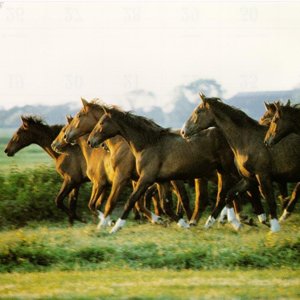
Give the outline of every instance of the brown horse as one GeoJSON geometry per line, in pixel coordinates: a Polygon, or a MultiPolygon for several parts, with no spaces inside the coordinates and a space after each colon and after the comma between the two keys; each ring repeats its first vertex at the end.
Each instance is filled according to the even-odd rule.
{"type": "Polygon", "coordinates": [[[283,138],[287,136],[288,134],[293,133],[300,134],[300,108],[299,104],[291,106],[289,101],[285,106],[280,103],[276,103],[275,106],[276,110],[273,118],[265,137],[265,142],[267,146],[272,146],[279,142],[283,138]]]}
{"type": "Polygon", "coordinates": [[[83,156],[78,146],[67,146],[64,154],[57,154],[51,147],[51,143],[63,126],[57,125],[50,126],[46,124],[39,118],[35,116],[21,116],[22,124],[14,134],[6,147],[5,152],[8,156],[12,156],[20,150],[32,144],[37,144],[54,159],[57,172],[61,175],[64,180],[61,188],[55,199],[55,202],[58,208],[62,209],[68,215],[70,224],[73,224],[74,220],[81,220],[76,213],[76,206],[79,189],[82,183],[88,181],[86,174],[86,164],[83,156]],[[63,200],[69,194],[69,209],[64,205],[63,200]]]}
{"type": "MultiPolygon", "coordinates": [[[[300,183],[298,182],[295,187],[290,197],[288,197],[287,187],[287,183],[278,183],[278,185],[282,202],[284,211],[280,219],[281,222],[285,220],[291,215],[300,196],[300,183]]],[[[264,103],[265,105],[266,111],[259,121],[260,124],[269,127],[275,114],[277,110],[278,105],[282,105],[278,100],[277,102],[271,103],[264,103]]],[[[290,107],[290,101],[288,101],[286,105],[290,107]]]]}
{"type": "Polygon", "coordinates": [[[201,96],[202,102],[194,111],[186,123],[183,129],[183,133],[189,136],[196,132],[203,130],[211,126],[217,125],[225,136],[235,156],[235,161],[238,169],[243,178],[234,188],[229,191],[227,201],[230,202],[233,195],[247,189],[250,185],[259,183],[261,193],[267,201],[269,206],[271,218],[271,231],[278,231],[280,227],[277,219],[276,204],[273,191],[272,181],[285,182],[297,182],[300,178],[300,154],[295,151],[291,151],[291,145],[299,145],[300,138],[295,135],[291,138],[288,146],[284,143],[278,144],[276,148],[267,149],[264,144],[264,138],[266,131],[266,127],[258,124],[258,122],[252,119],[245,113],[224,103],[218,98],[207,98],[202,94],[201,96]]]}
{"type": "Polygon", "coordinates": [[[176,179],[211,178],[218,172],[219,186],[217,206],[214,211],[216,216],[219,214],[223,206],[219,204],[224,202],[227,189],[232,185],[233,178],[232,173],[232,163],[228,165],[228,158],[226,154],[230,156],[229,161],[232,161],[232,152],[224,153],[223,148],[225,142],[219,134],[219,129],[214,129],[208,130],[187,142],[180,135],[169,130],[161,127],[149,119],[126,112],[120,110],[114,107],[102,107],[106,112],[101,118],[91,133],[88,141],[91,146],[94,147],[111,138],[117,135],[121,135],[127,142],[136,159],[136,166],[139,177],[137,185],[128,200],[121,216],[118,220],[111,232],[113,233],[123,227],[130,211],[137,200],[153,182],[163,182],[176,179]],[[216,134],[219,138],[215,138],[216,134]]]}
{"type": "MultiPolygon", "coordinates": [[[[113,168],[116,171],[110,197],[113,197],[112,203],[114,203],[120,194],[124,189],[128,180],[137,180],[138,176],[135,165],[135,158],[131,152],[129,146],[122,137],[115,137],[106,141],[106,144],[110,151],[113,168]]],[[[65,138],[67,142],[72,142],[81,136],[91,132],[99,119],[104,113],[103,108],[97,104],[97,101],[88,102],[84,99],[82,99],[83,108],[78,112],[72,121],[67,127],[65,131],[65,138]]],[[[172,182],[175,191],[189,219],[190,219],[191,215],[188,196],[185,190],[183,183],[179,182],[172,182]]],[[[161,201],[162,207],[166,214],[176,221],[178,221],[178,225],[182,227],[188,227],[182,218],[182,213],[178,216],[174,214],[171,208],[171,201],[161,201]]],[[[168,182],[158,186],[159,195],[161,199],[171,199],[171,192],[168,182]]],[[[153,222],[159,221],[158,215],[151,213],[151,217],[153,222]]],[[[104,212],[104,217],[106,218],[108,212],[104,212]]]]}
{"type": "MultiPolygon", "coordinates": [[[[111,159],[111,154],[109,148],[102,147],[96,148],[92,148],[88,146],[87,141],[88,135],[84,135],[75,140],[79,146],[85,158],[87,166],[87,175],[92,183],[92,191],[88,207],[100,220],[98,225],[98,229],[111,224],[111,220],[110,215],[116,204],[116,201],[119,194],[117,189],[122,189],[124,184],[126,186],[129,182],[129,175],[127,169],[120,169],[120,165],[111,159]],[[108,186],[110,186],[113,185],[112,190],[116,192],[110,194],[106,203],[104,215],[100,209],[105,196],[105,191],[108,186]],[[124,179],[120,181],[120,173],[124,179]]],[[[60,152],[64,150],[68,144],[64,139],[65,131],[68,126],[71,122],[73,118],[67,116],[68,124],[63,127],[60,132],[52,143],[52,147],[55,151],[60,152]]],[[[147,218],[151,220],[151,212],[147,210],[141,202],[139,202],[136,207],[138,211],[144,214],[147,218]]],[[[130,161],[124,156],[122,161],[128,164],[130,161]]]]}

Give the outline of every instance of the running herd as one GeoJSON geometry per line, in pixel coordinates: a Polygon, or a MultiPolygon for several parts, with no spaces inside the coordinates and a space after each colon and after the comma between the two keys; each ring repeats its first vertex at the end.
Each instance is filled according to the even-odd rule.
{"type": "Polygon", "coordinates": [[[284,221],[294,209],[300,190],[300,109],[298,105],[284,104],[279,102],[265,103],[266,112],[258,123],[242,111],[224,103],[218,98],[210,98],[200,93],[201,101],[180,130],[174,131],[160,126],[151,120],[122,110],[114,106],[107,106],[95,100],[88,102],[82,98],[82,108],[73,118],[68,116],[66,126],[55,125],[49,126],[36,116],[21,116],[22,124],[10,140],[5,150],[8,156],[13,156],[16,152],[33,143],[38,144],[54,159],[57,171],[64,179],[61,189],[55,200],[57,207],[65,211],[71,224],[76,220],[82,221],[75,211],[79,188],[83,182],[92,181],[92,191],[88,206],[92,213],[100,220],[98,228],[114,225],[110,232],[115,233],[124,226],[130,212],[134,208],[153,223],[162,223],[161,214],[164,213],[181,227],[186,228],[197,223],[208,202],[208,182],[217,183],[217,194],[215,207],[205,224],[205,229],[213,226],[219,216],[219,221],[223,223],[225,216],[237,231],[241,226],[239,201],[243,198],[251,202],[254,212],[261,223],[269,224],[260,197],[267,201],[270,227],[272,232],[280,231],[280,222],[284,221]],[[133,189],[119,219],[114,223],[110,216],[120,196],[129,185],[133,189]],[[184,182],[194,181],[195,193],[195,204],[192,212],[184,182]],[[282,201],[283,212],[278,222],[277,207],[273,186],[274,182],[278,184],[279,191],[282,201]],[[177,210],[173,210],[171,198],[174,191],[178,199],[177,210]],[[288,197],[287,183],[296,183],[294,190],[288,197]],[[153,200],[153,212],[146,204],[153,200]],[[68,195],[69,205],[65,205],[63,201],[68,195]],[[104,211],[100,211],[106,199],[104,211]],[[184,213],[188,222],[183,218],[184,213]]]}

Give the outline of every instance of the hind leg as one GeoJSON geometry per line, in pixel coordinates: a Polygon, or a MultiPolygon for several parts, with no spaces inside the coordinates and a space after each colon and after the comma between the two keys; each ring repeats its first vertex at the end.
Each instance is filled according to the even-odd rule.
{"type": "Polygon", "coordinates": [[[203,213],[205,209],[208,204],[208,181],[205,179],[195,179],[195,201],[194,210],[192,216],[190,220],[190,225],[196,225],[198,221],[200,218],[201,213],[203,213]]]}
{"type": "MultiPolygon", "coordinates": [[[[179,204],[180,203],[184,210],[189,221],[191,218],[192,214],[189,203],[189,198],[184,185],[183,181],[178,181],[178,180],[176,181],[171,181],[172,186],[177,196],[178,200],[179,204]]],[[[182,215],[181,208],[180,210],[178,206],[177,208],[178,214],[182,219],[182,215]]]]}
{"type": "Polygon", "coordinates": [[[68,215],[69,225],[71,225],[72,226],[74,222],[73,216],[69,209],[64,205],[63,201],[65,198],[72,190],[75,186],[75,183],[72,182],[66,179],[65,179],[57,196],[55,199],[56,206],[63,211],[68,215]]]}
{"type": "Polygon", "coordinates": [[[280,226],[277,217],[276,204],[274,195],[272,182],[269,176],[262,175],[257,173],[256,177],[259,183],[259,188],[262,195],[266,200],[268,204],[269,208],[270,216],[271,232],[276,232],[280,230],[280,226]]]}
{"type": "Polygon", "coordinates": [[[72,215],[73,220],[75,220],[79,221],[83,223],[85,223],[85,222],[82,218],[77,215],[76,211],[77,207],[77,203],[79,191],[80,185],[78,185],[70,192],[68,201],[69,205],[70,214],[72,215]]]}
{"type": "Polygon", "coordinates": [[[282,216],[280,218],[280,222],[284,221],[285,220],[290,216],[294,209],[300,194],[300,182],[298,182],[295,187],[291,195],[290,200],[289,200],[287,205],[283,212],[282,216]]]}

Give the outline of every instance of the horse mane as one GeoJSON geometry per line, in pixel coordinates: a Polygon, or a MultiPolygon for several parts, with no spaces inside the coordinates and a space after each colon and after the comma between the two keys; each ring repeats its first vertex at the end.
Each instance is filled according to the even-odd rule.
{"type": "Polygon", "coordinates": [[[246,113],[239,109],[233,106],[223,103],[221,99],[219,98],[207,98],[208,102],[216,104],[222,111],[223,112],[232,119],[235,124],[240,125],[240,126],[245,125],[245,121],[249,126],[260,126],[258,122],[250,117],[246,113]]]}
{"type": "Polygon", "coordinates": [[[41,116],[33,115],[21,115],[22,119],[26,121],[27,123],[31,125],[35,125],[39,127],[44,130],[50,130],[51,133],[54,138],[58,135],[64,125],[54,124],[56,125],[48,125],[41,116]]]}
{"type": "Polygon", "coordinates": [[[146,117],[133,114],[131,111],[124,111],[116,106],[104,106],[108,113],[120,120],[122,120],[126,123],[131,125],[129,126],[142,134],[145,141],[151,143],[155,142],[160,139],[161,136],[167,134],[177,134],[172,132],[170,128],[165,128],[159,125],[152,120],[146,117]]]}

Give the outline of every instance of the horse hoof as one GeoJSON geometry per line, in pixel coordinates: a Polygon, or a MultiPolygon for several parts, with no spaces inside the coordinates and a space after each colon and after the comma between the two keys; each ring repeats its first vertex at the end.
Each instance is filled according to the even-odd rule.
{"type": "Polygon", "coordinates": [[[193,227],[191,226],[196,226],[197,225],[197,221],[195,220],[191,220],[189,223],[190,226],[193,227]]]}

